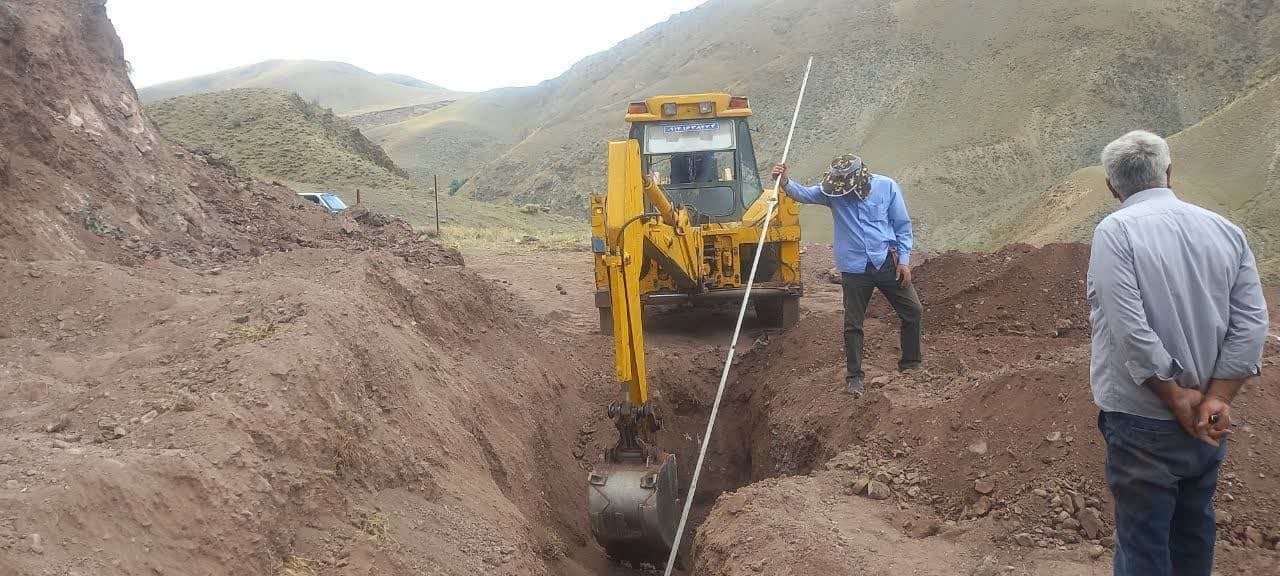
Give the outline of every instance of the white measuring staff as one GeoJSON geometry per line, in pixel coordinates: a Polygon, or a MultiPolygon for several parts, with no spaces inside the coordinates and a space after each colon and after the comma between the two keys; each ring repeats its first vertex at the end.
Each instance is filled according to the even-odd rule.
{"type": "MultiPolygon", "coordinates": [[[[768,228],[778,203],[780,177],[774,181],[774,193],[769,202],[762,224],[760,240],[755,253],[752,266],[726,360],[719,383],[712,410],[702,441],[701,447],[676,533],[675,540],[665,567],[664,576],[671,575],[684,533],[707,450],[735,354],[737,345],[763,247],[767,238],[768,228]]],[[[784,148],[781,163],[786,163],[813,62],[813,57],[809,56],[798,99],[784,148]]]]}

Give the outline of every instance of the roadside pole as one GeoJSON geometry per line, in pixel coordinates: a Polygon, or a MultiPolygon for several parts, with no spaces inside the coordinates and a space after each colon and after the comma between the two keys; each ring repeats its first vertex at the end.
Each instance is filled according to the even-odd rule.
{"type": "Polygon", "coordinates": [[[356,205],[360,205],[361,203],[361,191],[358,187],[356,190],[356,205]]]}
{"type": "Polygon", "coordinates": [[[439,198],[438,175],[433,175],[433,192],[435,208],[435,229],[437,238],[441,236],[439,213],[439,198]]]}

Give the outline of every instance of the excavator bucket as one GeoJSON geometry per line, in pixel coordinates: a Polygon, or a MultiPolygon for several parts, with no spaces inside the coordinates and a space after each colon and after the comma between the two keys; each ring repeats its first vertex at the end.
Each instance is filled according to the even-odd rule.
{"type": "Polygon", "coordinates": [[[676,459],[674,455],[662,454],[658,457],[634,461],[611,461],[607,458],[592,469],[589,478],[589,510],[591,529],[596,539],[614,561],[662,565],[666,562],[674,540],[680,513],[677,491],[676,459]]]}

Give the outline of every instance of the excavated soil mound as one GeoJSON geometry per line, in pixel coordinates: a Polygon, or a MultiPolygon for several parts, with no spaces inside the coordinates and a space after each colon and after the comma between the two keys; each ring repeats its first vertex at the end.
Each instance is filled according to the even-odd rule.
{"type": "Polygon", "coordinates": [[[547,564],[584,539],[581,488],[565,479],[583,473],[569,450],[577,430],[560,419],[595,411],[576,397],[587,371],[557,352],[516,319],[502,295],[458,267],[424,267],[383,252],[356,253],[337,249],[303,249],[264,258],[261,266],[235,266],[203,275],[160,261],[127,270],[104,264],[46,261],[4,266],[1,305],[6,312],[8,337],[1,340],[0,497],[0,573],[37,574],[49,566],[84,574],[265,574],[302,564],[319,573],[348,566],[359,573],[547,573],[547,564]]]}
{"type": "Polygon", "coordinates": [[[283,187],[240,177],[231,166],[162,141],[138,108],[121,50],[100,0],[18,0],[0,3],[0,188],[7,203],[0,215],[0,575],[212,574],[579,574],[583,569],[565,555],[587,543],[581,447],[603,417],[599,402],[582,400],[582,391],[601,380],[596,367],[558,349],[513,310],[510,294],[462,268],[459,253],[442,248],[397,219],[355,209],[339,217],[328,216],[283,187]]]}
{"type": "MultiPolygon", "coordinates": [[[[1083,283],[1089,249],[1075,244],[1040,248],[1017,246],[986,255],[948,253],[930,257],[916,269],[917,286],[926,309],[927,369],[904,375],[892,371],[897,359],[897,321],[888,305],[878,302],[867,325],[870,393],[857,401],[842,394],[841,315],[837,307],[810,308],[798,327],[772,339],[743,358],[737,385],[754,426],[745,448],[751,481],[799,474],[807,477],[762,482],[720,497],[697,536],[697,574],[800,573],[997,573],[1008,563],[1016,574],[1091,574],[1090,557],[1105,557],[1111,541],[1111,505],[1103,478],[1103,449],[1088,385],[1089,340],[1083,283]],[[935,544],[916,545],[911,540],[942,534],[935,544]],[[1065,551],[1065,555],[1044,557],[1044,551],[1065,551]],[[874,500],[897,504],[888,509],[874,500]]],[[[1236,407],[1240,421],[1218,496],[1222,567],[1273,570],[1280,566],[1280,506],[1275,447],[1280,427],[1279,377],[1271,373],[1241,396],[1236,407]]],[[[810,302],[837,301],[839,288],[811,280],[810,302]]],[[[1280,362],[1280,345],[1268,344],[1266,364],[1280,362]]]]}

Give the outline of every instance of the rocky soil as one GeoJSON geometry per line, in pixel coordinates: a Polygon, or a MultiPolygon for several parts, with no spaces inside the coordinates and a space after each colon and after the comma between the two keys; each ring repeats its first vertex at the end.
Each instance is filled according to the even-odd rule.
{"type": "MultiPolygon", "coordinates": [[[[933,254],[917,269],[918,287],[926,307],[928,360],[926,370],[904,375],[890,371],[896,361],[896,318],[882,302],[868,330],[872,393],[854,402],[840,395],[839,311],[817,303],[838,299],[836,286],[821,286],[807,297],[808,313],[799,326],[744,359],[740,388],[758,423],[750,444],[751,479],[769,479],[720,496],[697,537],[697,572],[705,574],[904,573],[935,574],[1103,574],[1113,545],[1110,496],[1103,477],[1103,447],[1088,386],[1088,332],[1081,286],[1088,248],[1074,244],[1036,249],[1014,246],[990,255],[933,254]]],[[[1252,387],[1236,403],[1241,417],[1217,496],[1221,567],[1224,573],[1269,573],[1280,568],[1280,504],[1274,455],[1280,397],[1273,374],[1252,387]]],[[[1280,343],[1267,345],[1267,366],[1280,361],[1280,343]]],[[[824,257],[812,246],[807,267],[824,257]]],[[[812,287],[825,276],[815,266],[812,287]]]]}

